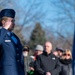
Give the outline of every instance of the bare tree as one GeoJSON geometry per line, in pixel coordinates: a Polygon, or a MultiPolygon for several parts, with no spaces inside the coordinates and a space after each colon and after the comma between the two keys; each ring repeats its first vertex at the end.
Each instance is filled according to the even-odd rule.
{"type": "Polygon", "coordinates": [[[25,27],[26,27],[32,24],[32,25],[36,23],[36,22],[40,22],[43,17],[44,17],[45,13],[45,12],[40,11],[42,10],[41,1],[29,0],[27,0],[23,1],[23,4],[19,3],[19,5],[17,1],[19,0],[15,0],[10,2],[13,4],[12,8],[13,8],[18,12],[16,18],[17,22],[16,20],[16,23],[21,25],[22,29],[25,27]],[[14,6],[16,7],[13,7],[14,6]],[[20,22],[19,23],[19,21],[20,21],[20,22]]]}
{"type": "Polygon", "coordinates": [[[25,45],[26,43],[25,38],[22,33],[21,30],[21,26],[18,26],[16,25],[13,31],[14,31],[17,36],[19,36],[19,38],[21,41],[22,45],[25,45]]]}
{"type": "MultiPolygon", "coordinates": [[[[75,20],[74,19],[75,19],[74,11],[75,12],[75,0],[52,0],[53,5],[56,7],[57,10],[57,15],[56,15],[57,17],[52,20],[54,22],[57,24],[57,27],[56,30],[52,31],[61,38],[61,40],[64,40],[63,42],[61,42],[62,44],[64,44],[64,47],[65,47],[65,45],[67,46],[68,49],[68,47],[71,49],[72,48],[72,42],[73,42],[73,30],[74,30],[75,20]],[[65,44],[66,42],[67,44],[65,44]],[[65,41],[65,42],[64,41],[65,41]],[[63,43],[64,42],[64,43],[63,43]],[[67,45],[68,45],[68,46],[67,45]],[[71,47],[71,48],[70,47],[71,47]]],[[[59,43],[60,44],[60,43],[59,43]]]]}
{"type": "MultiPolygon", "coordinates": [[[[42,14],[41,9],[42,11],[41,1],[39,2],[40,1],[30,0],[23,0],[23,3],[21,0],[19,3],[19,0],[7,0],[5,1],[4,0],[0,1],[1,2],[2,2],[4,6],[1,7],[6,8],[11,8],[15,9],[15,10],[17,14],[16,13],[16,17],[15,20],[16,18],[16,23],[17,25],[21,25],[20,30],[20,32],[26,32],[29,34],[25,34],[28,35],[30,34],[28,32],[30,32],[32,28],[33,26],[33,29],[36,22],[40,22],[44,15],[45,15],[44,11],[42,14]],[[30,30],[28,29],[29,27],[30,29],[30,30]],[[31,26],[32,26],[32,27],[31,28],[31,26]]],[[[17,34],[18,34],[18,33],[17,32],[17,34]]]]}

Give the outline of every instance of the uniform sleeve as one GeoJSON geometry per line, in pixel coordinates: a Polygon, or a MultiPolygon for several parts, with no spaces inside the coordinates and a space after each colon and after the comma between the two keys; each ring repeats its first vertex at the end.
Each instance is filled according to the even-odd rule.
{"type": "Polygon", "coordinates": [[[50,72],[51,74],[52,75],[58,75],[60,73],[61,69],[60,63],[58,57],[57,60],[55,69],[50,72]]]}
{"type": "Polygon", "coordinates": [[[3,39],[7,33],[7,30],[3,28],[1,29],[0,30],[0,46],[1,44],[3,40],[3,39]]]}
{"type": "Polygon", "coordinates": [[[3,39],[7,33],[7,30],[3,28],[1,28],[0,31],[0,59],[3,53],[2,48],[2,44],[1,46],[3,39]]]}
{"type": "Polygon", "coordinates": [[[25,75],[27,75],[26,68],[26,66],[24,64],[24,57],[22,52],[21,57],[21,64],[24,74],[25,75]]]}
{"type": "MultiPolygon", "coordinates": [[[[22,49],[23,49],[23,47],[21,43],[20,40],[19,40],[19,46],[20,46],[20,48],[22,51],[21,51],[21,60],[20,63],[21,63],[21,66],[24,73],[25,73],[26,70],[25,70],[25,66],[24,66],[24,56],[23,56],[23,50],[22,49]]],[[[18,38],[19,39],[19,38],[18,38]]]]}
{"type": "Polygon", "coordinates": [[[23,70],[24,71],[25,71],[24,60],[23,51],[23,47],[21,43],[20,44],[20,40],[19,39],[19,44],[21,51],[22,49],[21,54],[21,66],[23,70]]]}
{"type": "Polygon", "coordinates": [[[45,75],[46,72],[41,68],[41,60],[39,56],[37,56],[37,58],[34,64],[35,71],[39,73],[40,74],[45,75]]]}
{"type": "Polygon", "coordinates": [[[24,60],[23,53],[21,56],[21,64],[23,71],[27,71],[25,69],[24,60]]]}

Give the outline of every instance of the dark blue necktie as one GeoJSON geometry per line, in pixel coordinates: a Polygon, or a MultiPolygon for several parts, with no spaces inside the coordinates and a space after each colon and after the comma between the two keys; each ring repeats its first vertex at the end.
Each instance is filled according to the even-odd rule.
{"type": "Polygon", "coordinates": [[[17,40],[13,33],[12,32],[11,39],[15,42],[13,43],[17,44],[17,40]]]}
{"type": "Polygon", "coordinates": [[[8,34],[11,38],[14,43],[17,44],[17,40],[13,33],[11,32],[8,33],[8,34]]]}

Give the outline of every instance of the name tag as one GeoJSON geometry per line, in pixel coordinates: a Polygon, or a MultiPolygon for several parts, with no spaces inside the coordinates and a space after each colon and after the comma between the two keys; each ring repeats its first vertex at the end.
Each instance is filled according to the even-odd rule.
{"type": "Polygon", "coordinates": [[[5,40],[5,42],[11,42],[11,40],[5,40]]]}
{"type": "Polygon", "coordinates": [[[54,60],[55,60],[55,57],[51,58],[54,60]]]}

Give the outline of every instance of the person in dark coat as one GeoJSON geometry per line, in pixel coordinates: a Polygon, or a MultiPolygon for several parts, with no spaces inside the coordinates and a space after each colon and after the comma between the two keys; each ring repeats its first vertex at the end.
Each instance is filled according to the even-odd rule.
{"type": "Polygon", "coordinates": [[[35,75],[59,75],[59,73],[61,70],[61,68],[59,62],[58,57],[55,56],[52,52],[52,44],[50,42],[46,42],[45,45],[45,49],[43,53],[44,54],[42,54],[38,56],[37,57],[34,65],[35,69],[35,75]]]}
{"type": "Polygon", "coordinates": [[[72,55],[70,50],[66,49],[61,58],[60,59],[60,63],[62,68],[61,69],[60,75],[72,75],[72,55]]]}
{"type": "Polygon", "coordinates": [[[34,64],[36,60],[37,56],[43,53],[43,49],[44,50],[42,45],[38,44],[38,46],[37,44],[34,52],[34,56],[31,56],[32,60],[33,59],[29,64],[30,72],[29,70],[28,75],[34,75],[35,67],[34,69],[34,64]]]}
{"type": "Polygon", "coordinates": [[[21,45],[19,38],[11,31],[14,29],[15,23],[14,24],[15,20],[14,19],[15,15],[15,11],[12,9],[3,9],[0,13],[0,19],[2,27],[0,30],[0,75],[25,75],[24,70],[24,63],[22,51],[22,43],[21,45]]]}

